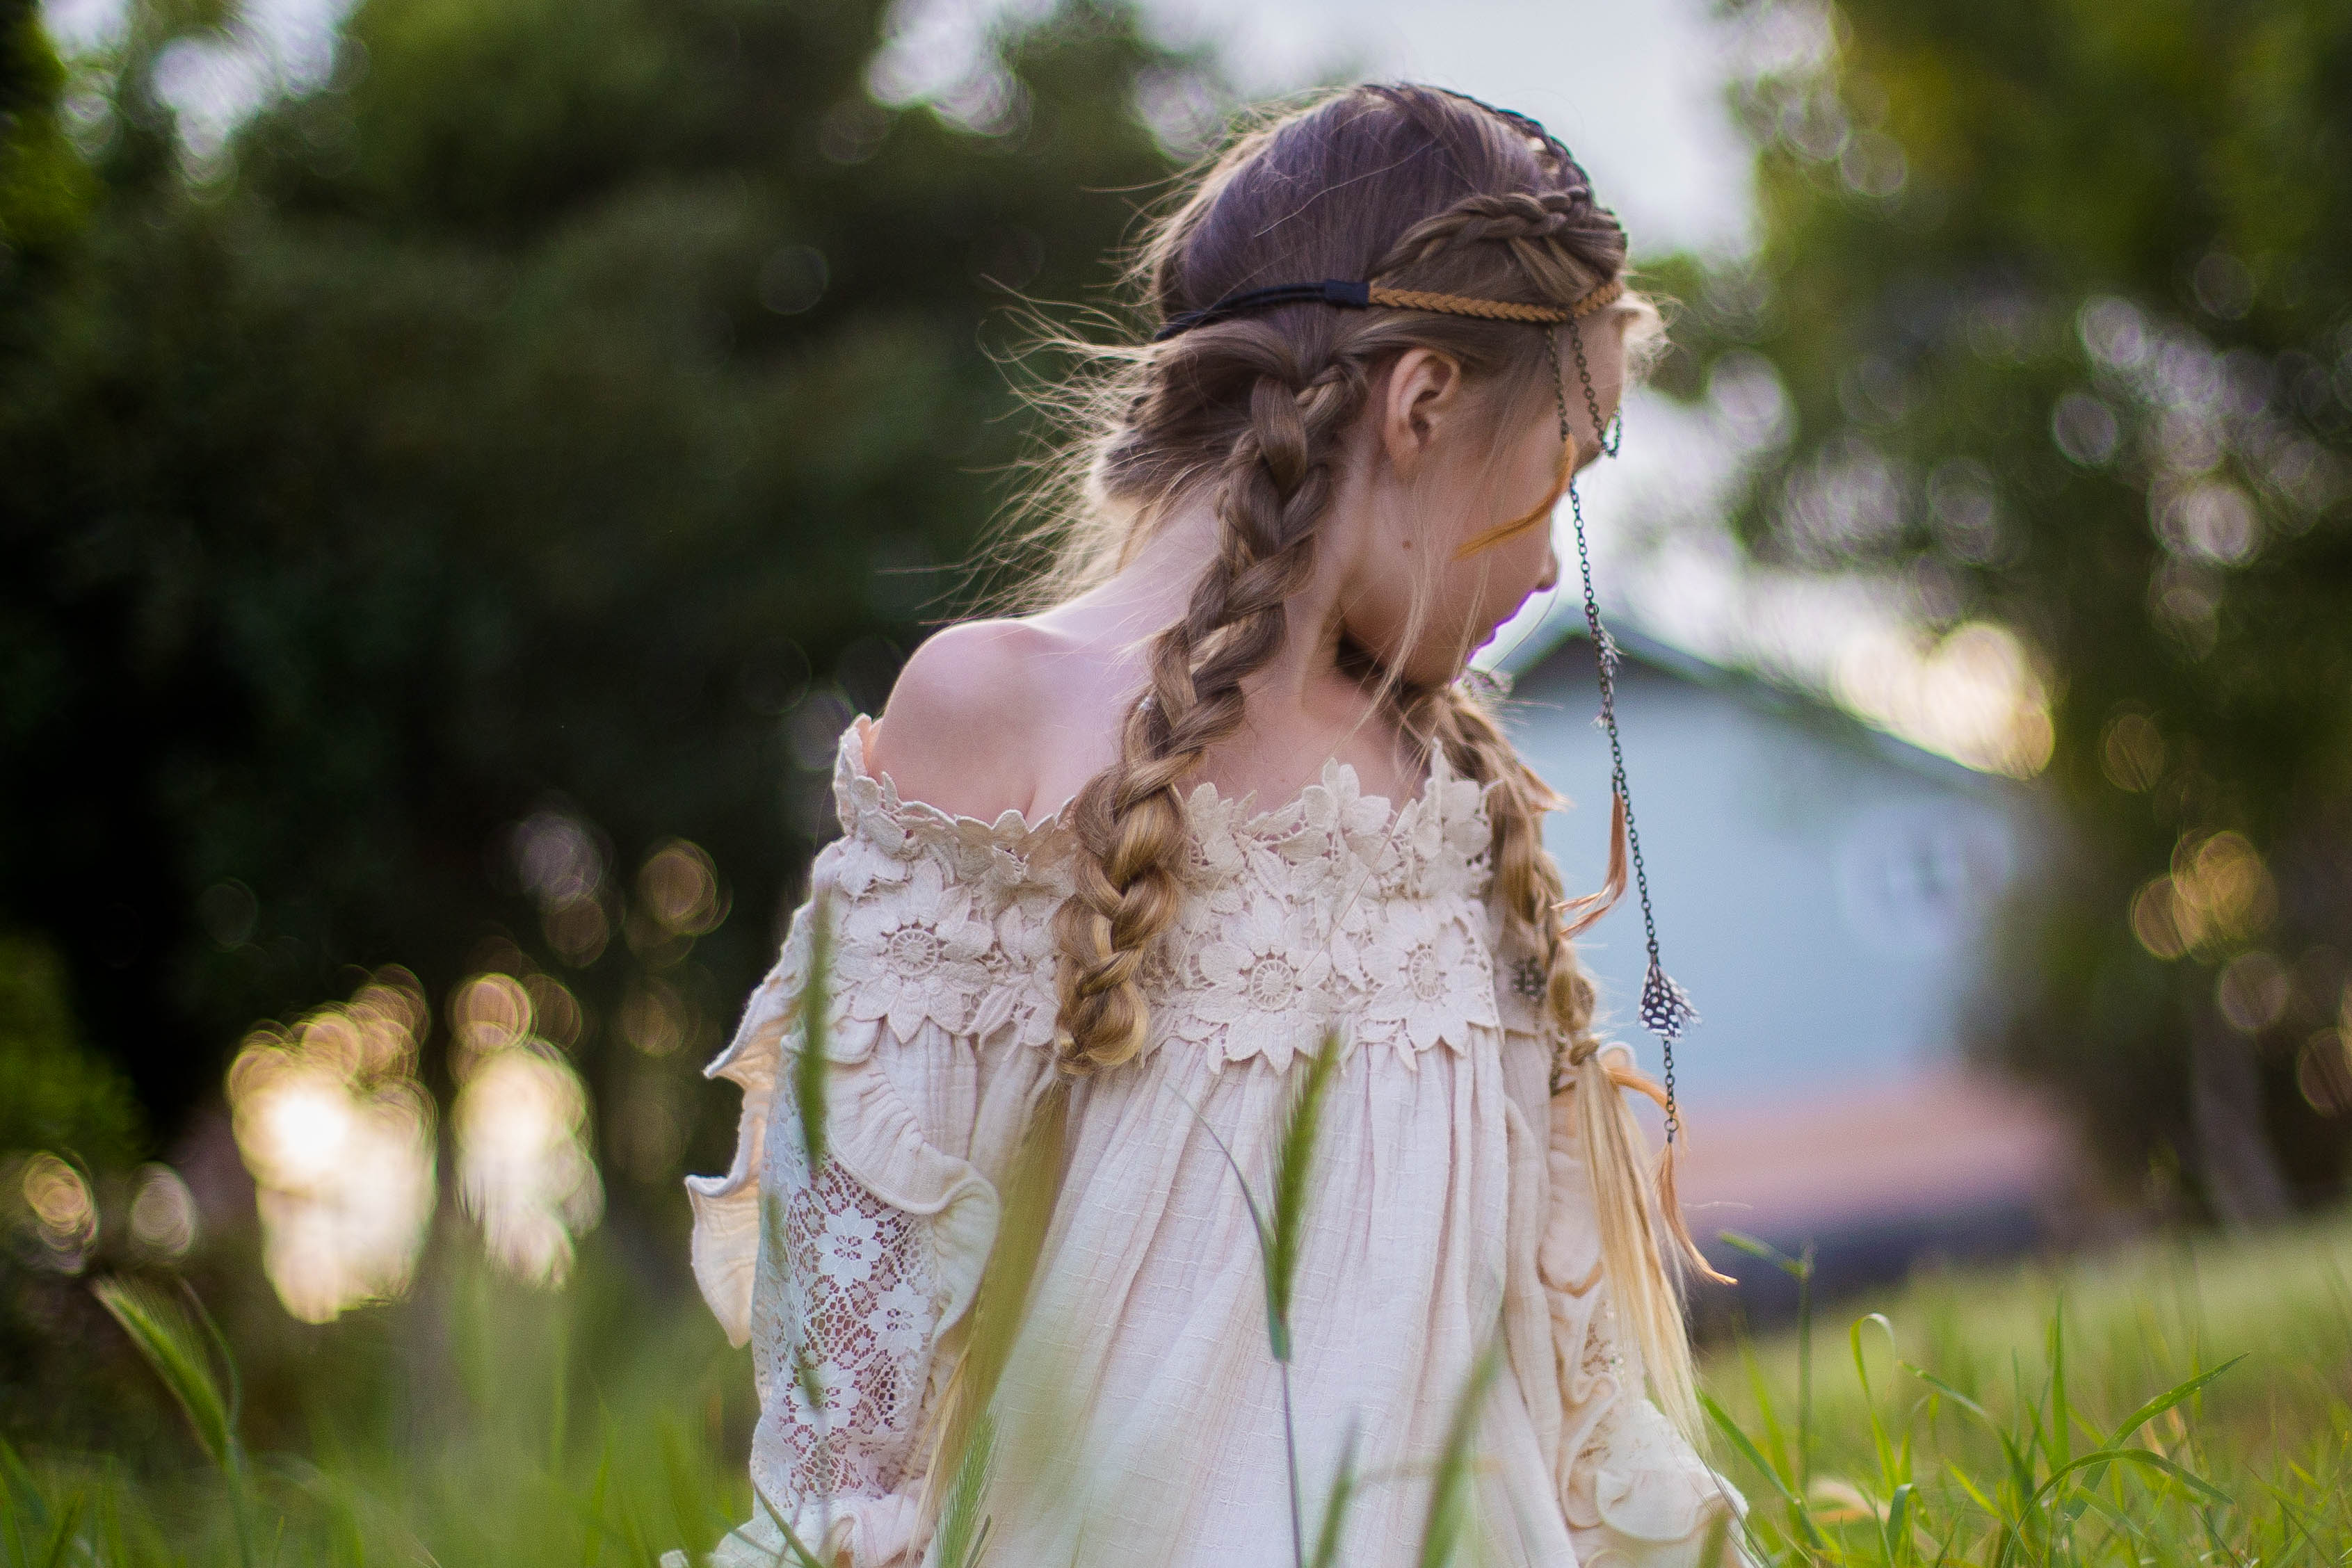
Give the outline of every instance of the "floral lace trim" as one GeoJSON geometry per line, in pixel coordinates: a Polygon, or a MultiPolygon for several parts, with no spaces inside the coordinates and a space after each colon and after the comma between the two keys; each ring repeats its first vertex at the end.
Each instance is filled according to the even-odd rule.
{"type": "MultiPolygon", "coordinates": [[[[1227,1061],[1265,1056],[1279,1066],[1335,1026],[1357,1039],[1416,1052],[1444,1042],[1461,1049],[1472,1030],[1500,1025],[1483,899],[1491,878],[1486,787],[1453,776],[1441,757],[1423,793],[1401,807],[1361,793],[1354,768],[1335,761],[1295,800],[1266,811],[1203,783],[1190,797],[1186,905],[1146,965],[1157,1045],[1173,1038],[1213,1049],[1227,1061]]],[[[844,1036],[836,1053],[856,1053],[883,1024],[903,1039],[928,1021],[951,1033],[987,1035],[1010,1024],[1019,1040],[1043,1046],[1053,1039],[1054,913],[1068,894],[1068,836],[1056,815],[1035,824],[1010,810],[992,823],[900,799],[891,779],[865,768],[871,722],[861,716],[842,737],[834,783],[845,836],[824,850],[815,879],[842,894],[835,1000],[844,1036]]]]}
{"type": "MultiPolygon", "coordinates": [[[[1319,865],[1331,875],[1370,875],[1368,888],[1423,897],[1467,882],[1483,893],[1491,833],[1485,784],[1455,777],[1441,750],[1422,792],[1399,807],[1383,796],[1365,796],[1352,765],[1328,760],[1318,779],[1285,804],[1257,810],[1255,793],[1223,798],[1212,782],[1197,785],[1185,805],[1194,831],[1187,856],[1193,882],[1205,888],[1224,884],[1272,858],[1297,866],[1319,865]]],[[[889,775],[869,773],[866,759],[874,721],[860,714],[838,742],[834,781],[837,819],[844,832],[898,859],[922,848],[937,851],[958,880],[1002,886],[1046,876],[1071,846],[1060,810],[1033,824],[1010,808],[992,822],[902,799],[889,775]]]]}
{"type": "Polygon", "coordinates": [[[753,1472],[767,1498],[789,1511],[806,1499],[887,1495],[902,1484],[912,1463],[938,1314],[939,1290],[925,1229],[917,1218],[887,1205],[830,1158],[809,1181],[804,1153],[790,1133],[772,1140],[764,1188],[779,1196],[779,1221],[761,1243],[752,1338],[762,1412],[754,1441],[753,1472]]]}

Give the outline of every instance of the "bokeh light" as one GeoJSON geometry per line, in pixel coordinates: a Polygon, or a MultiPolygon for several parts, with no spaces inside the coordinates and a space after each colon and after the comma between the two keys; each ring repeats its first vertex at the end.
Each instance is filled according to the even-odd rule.
{"type": "Polygon", "coordinates": [[[2119,715],[2104,728],[2101,742],[2101,763],[2105,776],[2116,788],[2133,793],[2146,791],[2162,778],[2167,748],[2160,730],[2147,715],[2134,712],[2119,715]]]}
{"type": "Polygon", "coordinates": [[[2025,779],[2040,772],[2049,760],[2054,740],[2046,691],[2016,634],[1990,622],[1971,621],[1938,639],[1914,637],[1891,629],[1853,641],[1841,653],[1832,676],[1839,701],[1864,720],[1971,768],[2025,779]]]}
{"type": "Polygon", "coordinates": [[[181,1176],[168,1165],[150,1164],[140,1167],[129,1212],[129,1229],[139,1249],[154,1261],[174,1262],[189,1254],[200,1236],[200,1218],[193,1195],[181,1176]]]}
{"type": "MultiPolygon", "coordinates": [[[[265,1271],[289,1313],[306,1322],[326,1322],[355,1305],[400,1295],[409,1285],[435,1206],[435,1165],[432,1104],[415,1080],[416,1053],[429,1016],[422,991],[405,969],[381,970],[347,1002],[318,1009],[289,1030],[264,1024],[249,1034],[228,1071],[228,1091],[237,1146],[257,1184],[265,1271]]],[[[151,1199],[151,1220],[167,1239],[166,1197],[151,1199]]]]}
{"type": "Polygon", "coordinates": [[[603,1187],[590,1148],[589,1103],[583,1084],[559,1046],[534,1031],[544,997],[546,1012],[575,1028],[581,1013],[570,992],[544,976],[520,980],[504,973],[475,975],[452,990],[449,1016],[453,1037],[452,1067],[459,1086],[453,1113],[461,1200],[481,1228],[487,1251],[502,1266],[533,1283],[558,1283],[568,1274],[576,1239],[600,1222],[604,1206],[603,1187]]]}
{"type": "Polygon", "coordinates": [[[2171,872],[2145,884],[2133,898],[2130,923],[2138,940],[2153,956],[2168,960],[2193,954],[2209,957],[2266,929],[2276,914],[2277,890],[2264,860],[2242,834],[2227,831],[2208,835],[2186,834],[2176,844],[2171,872]]]}
{"type": "Polygon", "coordinates": [[[23,1222],[29,1233],[37,1260],[45,1266],[67,1273],[79,1272],[95,1250],[100,1236],[100,1214],[90,1186],[80,1170],[55,1154],[44,1152],[29,1155],[13,1171],[15,1196],[22,1205],[23,1222]]]}
{"type": "Polygon", "coordinates": [[[2325,1115],[2339,1116],[2352,1111],[2352,1032],[2342,1027],[2319,1030],[2307,1040],[2297,1058],[2297,1086],[2306,1103],[2325,1115]]]}
{"type": "Polygon", "coordinates": [[[2149,503],[2153,527],[2168,549],[2177,558],[2221,566],[2241,566],[2252,558],[2261,542],[2261,523],[2252,499],[2239,486],[2200,479],[2188,486],[2152,486],[2149,503]]]}
{"type": "Polygon", "coordinates": [[[623,1001],[620,1012],[621,1030],[631,1045],[648,1057],[658,1058],[673,1055],[687,1040],[696,1022],[677,988],[659,978],[649,977],[632,988],[623,1001]]]}
{"type": "Polygon", "coordinates": [[[526,977],[521,983],[531,1007],[533,1032],[553,1044],[570,1050],[579,1045],[587,1032],[587,1012],[571,990],[560,981],[547,975],[535,974],[526,977]]]}
{"type": "Polygon", "coordinates": [[[2352,1113],[2352,981],[2343,987],[2335,1024],[2316,1030],[2306,1040],[2297,1058],[2297,1083],[2306,1103],[2324,1114],[2334,1116],[2352,1113]]]}
{"type": "Polygon", "coordinates": [[[716,927],[725,917],[727,910],[713,862],[701,847],[685,840],[672,840],[657,848],[646,860],[638,875],[639,896],[656,921],[671,933],[699,936],[716,927]]]}
{"type": "Polygon", "coordinates": [[[2256,1034],[2280,1021],[2293,996],[2293,981],[2284,965],[2272,954],[2257,949],[2240,954],[2224,967],[2217,979],[2216,1002],[2223,1017],[2235,1030],[2247,1035],[2256,1034]]]}
{"type": "Polygon", "coordinates": [[[613,925],[604,904],[607,859],[598,834],[586,821],[560,810],[547,810],[533,813],[514,829],[510,846],[520,881],[539,907],[543,933],[554,952],[573,967],[585,967],[600,958],[610,940],[613,925]]]}

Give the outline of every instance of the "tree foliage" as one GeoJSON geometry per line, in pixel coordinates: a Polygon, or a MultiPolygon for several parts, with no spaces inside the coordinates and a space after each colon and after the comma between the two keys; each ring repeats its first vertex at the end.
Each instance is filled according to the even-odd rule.
{"type": "Polygon", "coordinates": [[[2063,837],[1987,958],[1982,1044],[2013,1066],[2063,1090],[2124,1174],[2176,1154],[2223,1214],[2256,1214],[2340,1185],[2351,1103],[2345,989],[2352,937],[2352,13],[2327,0],[1843,0],[1835,10],[1767,1],[1735,8],[1760,53],[1734,101],[1759,151],[1761,246],[1752,266],[1716,268],[1698,287],[1677,376],[1779,397],[1780,436],[1748,474],[1737,523],[1756,551],[1780,561],[1889,573],[1932,620],[1996,617],[2038,650],[2053,695],[2055,748],[2042,782],[2063,837]]]}
{"type": "Polygon", "coordinates": [[[0,0],[0,332],[13,330],[19,306],[42,282],[58,252],[68,244],[82,222],[94,183],[63,131],[58,111],[66,71],[43,26],[37,0],[0,0]]]}
{"type": "Polygon", "coordinates": [[[244,1026],[351,991],[352,966],[405,964],[438,991],[485,963],[546,967],[591,1001],[593,1078],[615,1099],[680,1093],[690,1050],[661,1061],[616,1046],[624,992],[665,988],[705,1044],[770,955],[775,911],[829,806],[830,738],[851,706],[874,706],[1003,494],[1001,471],[1034,428],[995,361],[1011,293],[1083,299],[1171,158],[1138,114],[1139,94],[1202,79],[1201,62],[1149,43],[1128,10],[1074,0],[994,39],[962,115],[881,104],[866,87],[886,7],[863,0],[370,0],[352,16],[331,83],[262,112],[218,166],[184,172],[147,73],[171,27],[142,8],[113,71],[112,116],[85,154],[102,188],[27,347],[0,368],[0,913],[58,944],[90,1032],[121,1058],[164,1123],[210,1087],[244,1026]],[[727,921],[688,948],[646,923],[635,867],[674,835],[709,851],[732,900],[727,921]],[[529,821],[577,851],[561,889],[520,849],[529,821]],[[609,942],[577,930],[583,888],[609,942]]]}

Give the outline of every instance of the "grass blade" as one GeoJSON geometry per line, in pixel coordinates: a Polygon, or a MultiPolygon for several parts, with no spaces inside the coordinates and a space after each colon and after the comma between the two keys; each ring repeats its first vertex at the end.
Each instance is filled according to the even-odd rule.
{"type": "Polygon", "coordinates": [[[0,1486],[4,1486],[9,1507],[0,1512],[0,1528],[9,1531],[8,1539],[15,1543],[12,1558],[23,1555],[21,1539],[15,1532],[27,1523],[37,1530],[45,1528],[48,1518],[47,1504],[33,1477],[6,1439],[0,1437],[0,1486]]]}
{"type": "Polygon", "coordinates": [[[1305,1568],[1306,1557],[1296,1425],[1293,1410],[1290,1369],[1292,1347],[1290,1313],[1297,1265],[1303,1242],[1307,1195],[1322,1101],[1338,1066],[1340,1051],[1339,1033],[1328,1031],[1309,1061],[1306,1076],[1294,1093],[1276,1152],[1268,1240],[1265,1247],[1269,1346],[1280,1368],[1294,1568],[1305,1568]]]}
{"type": "Polygon", "coordinates": [[[180,1406],[201,1448],[215,1464],[227,1469],[240,1462],[232,1428],[231,1406],[209,1362],[206,1347],[185,1309],[177,1300],[142,1281],[116,1276],[95,1282],[91,1291],[124,1331],[142,1356],[180,1406]]]}
{"type": "Polygon", "coordinates": [[[256,1564],[252,1504],[245,1456],[235,1433],[240,1394],[233,1358],[216,1325],[190,1293],[184,1301],[147,1283],[120,1275],[95,1281],[91,1290],[180,1406],[201,1448],[224,1475],[239,1563],[247,1568],[256,1564]],[[226,1374],[215,1375],[210,1353],[219,1353],[226,1374]]]}
{"type": "Polygon", "coordinates": [[[988,1522],[981,1511],[994,1458],[996,1431],[993,1418],[984,1414],[976,1423],[946,1500],[938,1531],[937,1568],[974,1568],[984,1546],[988,1522]]]}
{"type": "Polygon", "coordinates": [[[1703,1409],[1738,1452],[1766,1478],[1784,1500],[1807,1544],[1816,1550],[1825,1550],[1829,1544],[1811,1515],[1809,1505],[1795,1489],[1790,1479],[1768,1461],[1755,1443],[1718,1403],[1702,1391],[1699,1396],[1703,1409]]]}
{"type": "MultiPolygon", "coordinates": [[[[937,1418],[940,1433],[929,1475],[940,1485],[952,1484],[962,1477],[1029,1315],[1031,1291],[1058,1197],[1061,1164],[1066,1145],[1068,1096],[1066,1087],[1057,1083],[1045,1092],[1034,1109],[1002,1183],[997,1235],[972,1304],[964,1352],[953,1371],[937,1418]]],[[[1003,1457],[993,1435],[989,1438],[990,1464],[1003,1457]]],[[[944,1509],[943,1500],[926,1498],[925,1510],[944,1509]]]]}
{"type": "Polygon", "coordinates": [[[2106,1446],[2118,1448],[2148,1423],[2184,1402],[2210,1383],[2246,1359],[2243,1354],[2184,1382],[2145,1404],[2118,1425],[2106,1446]]]}
{"type": "Polygon", "coordinates": [[[2020,1497],[2032,1490],[2030,1462],[2011,1437],[1979,1404],[1962,1394],[1949,1383],[1908,1362],[1902,1362],[1902,1365],[1938,1393],[1975,1416],[2000,1445],[2013,1482],[2023,1480],[2020,1497]]]}
{"type": "Polygon", "coordinates": [[[1456,1554],[1470,1515],[1469,1480],[1473,1472],[1472,1448],[1477,1416],[1486,1393],[1503,1365],[1503,1347],[1499,1333],[1490,1339],[1456,1400],[1433,1480],[1430,1504],[1418,1558],[1419,1568],[1444,1568],[1456,1554]]]}
{"type": "Polygon", "coordinates": [[[1306,1076],[1293,1095],[1276,1156],[1266,1259],[1269,1334],[1276,1360],[1287,1363],[1290,1352],[1289,1313],[1296,1271],[1304,1229],[1307,1191],[1322,1103],[1339,1062],[1339,1035],[1328,1031],[1318,1051],[1309,1060],[1306,1076]]]}
{"type": "Polygon", "coordinates": [[[2176,1462],[2150,1451],[2136,1448],[2115,1448],[2098,1450],[2078,1458],[2054,1469],[2027,1501],[2029,1508],[2038,1505],[2056,1490],[2062,1480],[2082,1470],[2112,1463],[2134,1463],[2156,1469],[2211,1504],[2229,1505],[2233,1501],[2230,1495],[2176,1462]]]}
{"type": "Polygon", "coordinates": [[[814,1180],[824,1161],[826,1076],[829,1022],[829,967],[831,946],[830,901],[821,895],[814,900],[808,915],[811,922],[811,959],[799,1006],[803,1027],[803,1047],[794,1061],[793,1092],[811,1181],[814,1180]]]}
{"type": "Polygon", "coordinates": [[[1881,1418],[1871,1385],[1863,1349],[1862,1333],[1864,1324],[1875,1322],[1885,1334],[1891,1351],[1895,1345],[1891,1322],[1884,1313],[1873,1312],[1854,1321],[1849,1332],[1850,1345],[1874,1446],[1880,1467],[1882,1488],[1891,1494],[1909,1479],[1897,1460],[1896,1454],[1881,1418]]]}
{"type": "Polygon", "coordinates": [[[1911,1535],[1916,1496],[1916,1486],[1906,1481],[1892,1492],[1882,1526],[1882,1547],[1885,1560],[1890,1565],[1902,1563],[1914,1554],[1911,1535]]]}
{"type": "Polygon", "coordinates": [[[1351,1422],[1344,1439],[1339,1462],[1326,1500],[1310,1568],[1335,1568],[1341,1542],[1346,1514],[1351,1505],[1358,1480],[1355,1466],[1359,1432],[1351,1422]]]}
{"type": "Polygon", "coordinates": [[[75,1536],[88,1500],[77,1495],[65,1505],[54,1525],[49,1544],[42,1561],[42,1568],[59,1568],[66,1563],[68,1551],[75,1542],[75,1536]]]}
{"type": "Polygon", "coordinates": [[[2049,1439],[2050,1450],[2056,1464],[2063,1468],[2072,1460],[2071,1410],[2067,1396],[2063,1319],[2063,1297],[2062,1292],[2053,1308],[2049,1333],[2051,1419],[2049,1439]]]}
{"type": "Polygon", "coordinates": [[[798,1568],[828,1568],[826,1564],[801,1540],[783,1512],[754,1481],[753,1490],[760,1506],[776,1525],[783,1543],[783,1550],[775,1554],[778,1568],[787,1561],[783,1553],[788,1551],[798,1568]]]}
{"type": "Polygon", "coordinates": [[[1741,1343],[1741,1360],[1761,1425],[1764,1452],[1770,1457],[1775,1474],[1786,1481],[1794,1476],[1789,1461],[1786,1437],[1761,1362],[1758,1359],[1753,1343],[1743,1336],[1741,1343]]]}

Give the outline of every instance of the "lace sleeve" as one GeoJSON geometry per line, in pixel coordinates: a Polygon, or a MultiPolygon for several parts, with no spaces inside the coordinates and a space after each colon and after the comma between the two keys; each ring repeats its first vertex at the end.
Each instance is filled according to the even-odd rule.
{"type": "Polygon", "coordinates": [[[1061,894],[1043,832],[1013,814],[994,824],[941,816],[864,773],[862,718],[844,737],[835,785],[843,832],[812,866],[812,901],[796,912],[777,965],[752,997],[732,1042],[709,1070],[744,1089],[736,1158],[723,1176],[690,1178],[697,1281],[733,1343],[751,1343],[761,1406],[751,1465],[762,1506],[709,1558],[722,1568],[784,1561],[780,1519],[814,1551],[849,1568],[912,1568],[926,1545],[918,1501],[925,1460],[920,1434],[930,1396],[951,1360],[937,1352],[969,1306],[993,1241],[999,1207],[996,1189],[975,1164],[1009,1147],[1035,1090],[1050,1077],[1051,976],[1047,917],[1061,894]],[[824,1058],[824,1156],[813,1170],[790,1085],[809,1036],[803,1010],[813,961],[813,911],[821,898],[834,924],[824,1058]]]}
{"type": "Polygon", "coordinates": [[[829,1155],[812,1177],[791,1107],[782,1102],[781,1124],[772,1131],[763,1180],[766,1211],[754,1291],[752,1343],[761,1413],[754,1445],[753,1478],[765,1505],[780,1511],[804,1542],[841,1549],[853,1531],[868,1537],[855,1562],[887,1561],[898,1554],[877,1537],[899,1534],[900,1490],[919,1473],[917,1437],[943,1300],[927,1225],[885,1201],[829,1155]]]}
{"type": "MultiPolygon", "coordinates": [[[[994,1187],[969,1160],[982,1056],[977,1041],[923,1015],[906,1017],[901,1035],[876,1006],[872,987],[838,966],[826,1045],[824,1156],[813,1171],[792,1083],[807,1040],[798,1011],[805,983],[805,909],[770,982],[759,990],[721,1071],[747,1085],[744,1124],[734,1171],[696,1183],[698,1272],[730,1337],[751,1341],[761,1408],[750,1467],[761,1507],[711,1558],[715,1564],[773,1563],[784,1544],[779,1521],[824,1558],[858,1568],[912,1568],[923,1545],[917,1499],[925,1466],[919,1434],[930,1390],[944,1368],[935,1349],[968,1307],[992,1242],[999,1206],[994,1187]]],[[[999,1051],[997,1075],[1026,1066],[1026,1051],[999,1051]]]]}
{"type": "Polygon", "coordinates": [[[1553,1100],[1549,1150],[1550,1205],[1538,1260],[1552,1322],[1565,1416],[1560,1450],[1559,1494],[1580,1568],[1716,1568],[1701,1561],[1711,1538],[1721,1532],[1725,1564],[1747,1561],[1738,1541],[1746,1502],[1732,1484],[1715,1473],[1647,1395],[1637,1340],[1619,1323],[1601,1256],[1597,1213],[1578,1141],[1572,1095],[1553,1100]]]}

